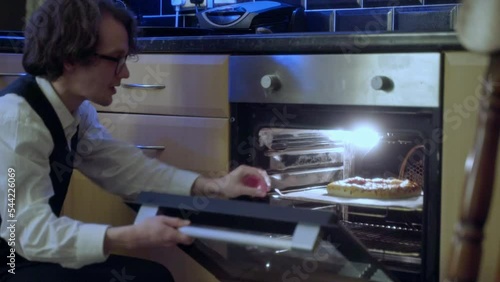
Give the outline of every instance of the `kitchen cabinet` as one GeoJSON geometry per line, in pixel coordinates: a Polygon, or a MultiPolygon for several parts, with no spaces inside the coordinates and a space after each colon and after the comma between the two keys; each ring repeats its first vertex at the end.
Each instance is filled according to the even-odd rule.
{"type": "MultiPolygon", "coordinates": [[[[464,187],[466,158],[472,147],[477,121],[477,114],[479,102],[478,98],[482,90],[482,83],[488,62],[486,57],[480,55],[464,52],[450,52],[444,54],[444,73],[443,144],[443,161],[441,221],[440,273],[441,281],[446,273],[451,249],[451,243],[454,233],[455,224],[458,223],[463,187],[464,187]]],[[[496,180],[489,215],[484,230],[483,253],[480,272],[479,281],[495,281],[495,277],[500,260],[499,256],[500,246],[499,236],[500,232],[500,226],[494,223],[500,215],[500,165],[500,161],[497,156],[496,180]]]]}
{"type": "Polygon", "coordinates": [[[143,113],[159,115],[173,115],[207,117],[220,117],[225,118],[229,117],[228,90],[228,56],[220,55],[160,55],[142,54],[135,58],[129,59],[127,63],[130,73],[130,77],[122,81],[122,86],[113,98],[113,103],[107,107],[96,106],[97,111],[123,113],[143,113]]]}
{"type": "Polygon", "coordinates": [[[125,115],[113,113],[99,113],[100,122],[108,128],[113,137],[130,142],[142,149],[145,154],[181,168],[198,172],[210,176],[224,175],[228,170],[228,145],[229,135],[228,120],[223,118],[208,118],[177,116],[163,116],[132,114],[125,115]]]}

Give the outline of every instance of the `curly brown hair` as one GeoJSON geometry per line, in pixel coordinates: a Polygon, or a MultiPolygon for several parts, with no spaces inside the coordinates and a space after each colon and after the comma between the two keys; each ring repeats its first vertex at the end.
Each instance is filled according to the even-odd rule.
{"type": "Polygon", "coordinates": [[[27,23],[25,31],[25,39],[23,59],[23,66],[26,72],[32,75],[41,76],[51,81],[55,80],[62,75],[64,62],[79,63],[85,65],[90,64],[99,39],[99,27],[103,13],[107,13],[123,24],[128,34],[129,55],[137,54],[138,50],[136,43],[137,29],[135,16],[121,1],[105,0],[46,0],[33,14],[27,23]]]}

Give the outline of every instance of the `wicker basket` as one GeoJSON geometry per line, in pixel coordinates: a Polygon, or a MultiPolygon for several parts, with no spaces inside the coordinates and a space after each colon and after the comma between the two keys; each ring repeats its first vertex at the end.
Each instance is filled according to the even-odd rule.
{"type": "Polygon", "coordinates": [[[399,179],[403,180],[408,179],[418,184],[421,189],[423,189],[424,183],[424,159],[425,155],[424,153],[425,145],[417,145],[412,148],[406,155],[401,165],[399,173],[399,179]]]}

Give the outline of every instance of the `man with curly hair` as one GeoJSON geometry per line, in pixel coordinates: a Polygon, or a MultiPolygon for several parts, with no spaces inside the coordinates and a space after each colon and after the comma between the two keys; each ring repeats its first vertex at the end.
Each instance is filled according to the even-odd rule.
{"type": "Polygon", "coordinates": [[[113,227],[101,224],[85,223],[60,215],[73,168],[77,169],[108,191],[126,197],[142,191],[150,191],[186,195],[206,195],[230,198],[242,195],[261,197],[267,193],[267,174],[262,170],[242,165],[222,178],[209,179],[192,172],[178,169],[145,156],[135,146],[115,140],[98,121],[96,111],[90,102],[104,106],[110,105],[121,80],[130,76],[126,61],[129,56],[137,53],[135,17],[125,7],[110,0],[47,0],[33,14],[26,26],[23,65],[28,74],[14,82],[0,93],[0,196],[1,227],[0,232],[0,281],[86,281],[117,281],[116,273],[123,274],[135,281],[173,281],[169,272],[162,265],[148,261],[116,255],[142,249],[192,243],[192,239],[177,229],[190,223],[185,220],[164,216],[152,217],[136,225],[113,227]],[[10,211],[7,173],[8,169],[15,170],[16,192],[15,197],[16,239],[9,241],[10,211]],[[262,184],[259,189],[244,184],[247,176],[256,177],[262,184]],[[15,256],[15,276],[8,264],[13,252],[15,256]]]}

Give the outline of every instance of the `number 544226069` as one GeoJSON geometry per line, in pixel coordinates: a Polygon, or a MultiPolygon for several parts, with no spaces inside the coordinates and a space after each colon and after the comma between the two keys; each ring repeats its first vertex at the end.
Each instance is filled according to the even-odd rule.
{"type": "Polygon", "coordinates": [[[16,183],[15,179],[16,173],[14,168],[8,168],[7,174],[8,174],[7,184],[9,188],[8,189],[7,200],[8,198],[8,215],[11,219],[15,217],[15,193],[16,183]]]}

